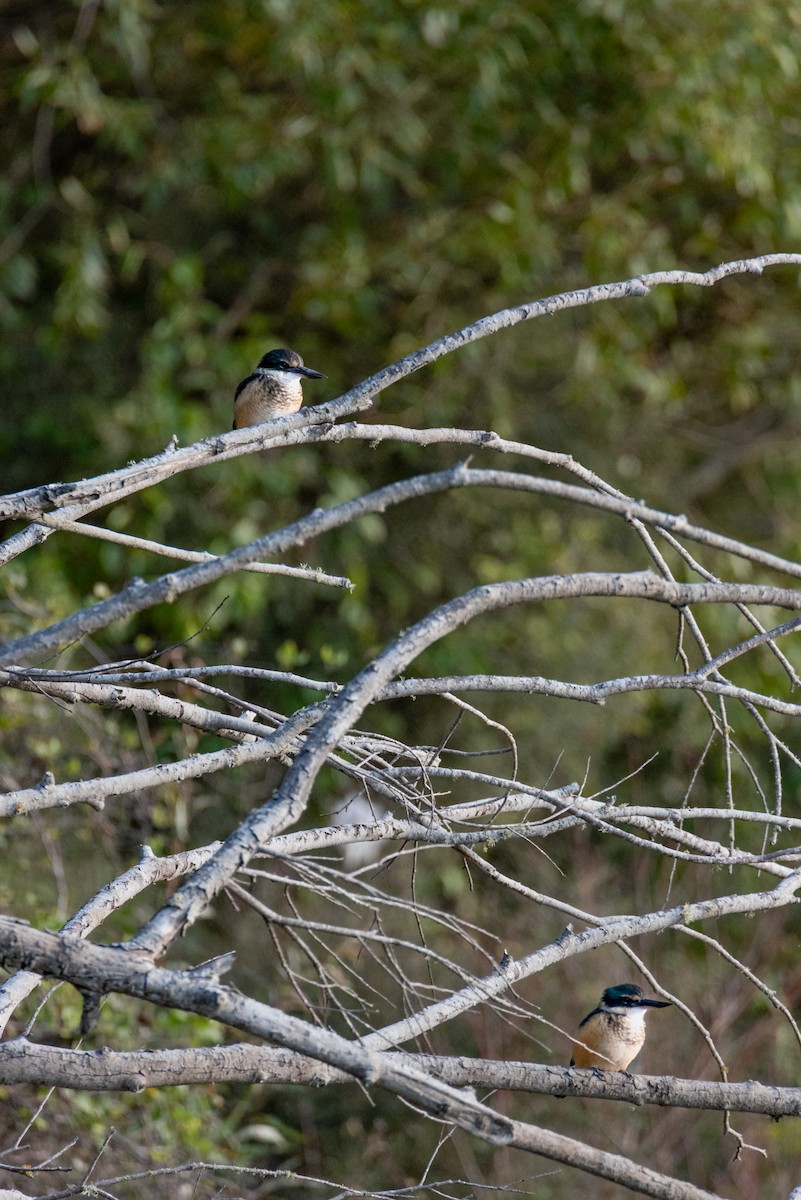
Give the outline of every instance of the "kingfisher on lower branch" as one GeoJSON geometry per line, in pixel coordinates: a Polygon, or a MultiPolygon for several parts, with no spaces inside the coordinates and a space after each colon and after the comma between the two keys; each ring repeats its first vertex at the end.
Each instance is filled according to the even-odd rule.
{"type": "Polygon", "coordinates": [[[302,382],[304,378],[326,378],[323,374],[306,366],[301,356],[291,349],[278,348],[270,351],[264,355],[253,372],[238,385],[234,399],[234,429],[256,425],[273,418],[297,411],[302,403],[302,382]]]}
{"type": "Polygon", "coordinates": [[[628,983],[608,987],[603,993],[599,1005],[582,1020],[572,1054],[570,1067],[595,1068],[610,1071],[625,1071],[643,1046],[646,1037],[645,1018],[649,1008],[670,1007],[670,1002],[645,998],[641,987],[628,983]]]}

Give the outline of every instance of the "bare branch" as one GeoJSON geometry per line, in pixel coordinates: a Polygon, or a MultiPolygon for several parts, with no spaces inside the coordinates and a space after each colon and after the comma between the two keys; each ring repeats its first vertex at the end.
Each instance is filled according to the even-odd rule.
{"type": "MultiPolygon", "coordinates": [[[[19,1038],[0,1044],[0,1081],[5,1085],[28,1083],[92,1091],[142,1091],[149,1088],[196,1084],[263,1082],[321,1087],[353,1082],[351,1075],[291,1051],[248,1044],[141,1051],[116,1052],[109,1049],[86,1051],[41,1045],[19,1038]]],[[[618,1072],[599,1072],[525,1062],[389,1052],[385,1055],[393,1062],[424,1071],[452,1086],[620,1101],[628,1104],[718,1111],[729,1110],[761,1114],[775,1119],[801,1116],[801,1088],[772,1087],[750,1081],[743,1083],[724,1083],[618,1072]]]]}
{"type": "Polygon", "coordinates": [[[455,1089],[414,1068],[398,1065],[389,1055],[376,1054],[329,1031],[317,1028],[212,983],[206,977],[199,986],[191,972],[170,972],[153,966],[145,955],[93,945],[68,936],[43,933],[0,916],[0,963],[67,979],[83,991],[92,991],[102,979],[105,991],[118,990],[158,1004],[189,1010],[326,1062],[369,1085],[383,1087],[440,1120],[449,1120],[492,1144],[519,1148],[575,1166],[662,1200],[710,1200],[712,1193],[660,1174],[623,1157],[596,1150],[563,1135],[504,1118],[466,1093],[455,1089]]]}

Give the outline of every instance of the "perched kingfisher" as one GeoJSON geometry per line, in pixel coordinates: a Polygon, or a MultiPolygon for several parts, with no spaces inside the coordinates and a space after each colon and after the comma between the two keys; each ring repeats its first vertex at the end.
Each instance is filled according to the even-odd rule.
{"type": "Polygon", "coordinates": [[[645,998],[639,986],[628,983],[608,987],[603,993],[599,1005],[580,1022],[578,1040],[574,1043],[570,1067],[595,1068],[610,1071],[625,1071],[643,1046],[646,1034],[645,1019],[648,1008],[668,1007],[671,1003],[645,998]]]}
{"type": "Polygon", "coordinates": [[[291,349],[277,348],[265,354],[253,372],[238,385],[234,399],[234,429],[256,425],[276,417],[298,411],[302,402],[302,378],[326,378],[323,374],[305,366],[302,357],[291,349]]]}

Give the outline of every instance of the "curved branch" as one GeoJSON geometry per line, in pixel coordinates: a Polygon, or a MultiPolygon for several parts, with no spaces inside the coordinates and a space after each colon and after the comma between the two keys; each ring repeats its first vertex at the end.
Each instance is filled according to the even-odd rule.
{"type": "Polygon", "coordinates": [[[50,509],[105,497],[105,502],[151,485],[180,471],[272,446],[277,436],[310,424],[322,424],[370,407],[375,397],[394,384],[461,347],[528,320],[608,300],[647,296],[653,287],[683,285],[710,287],[735,274],[762,274],[766,266],[801,265],[801,254],[776,253],[723,263],[702,273],[677,270],[649,273],[627,280],[561,293],[490,315],[443,337],[393,363],[334,400],[258,426],[218,436],[178,451],[173,443],[157,455],[121,470],[76,483],[55,483],[0,497],[0,519],[34,517],[50,509]]]}
{"type": "MultiPolygon", "coordinates": [[[[471,470],[462,464],[444,471],[408,479],[380,488],[353,501],[315,512],[276,532],[268,534],[216,558],[161,576],[149,583],[137,578],[115,595],[36,632],[6,644],[0,652],[0,667],[23,663],[98,630],[115,620],[126,619],[159,603],[171,603],[193,589],[213,583],[255,561],[278,556],[291,547],[346,524],[368,513],[384,511],[387,507],[430,494],[468,486],[508,488],[551,495],[617,513],[628,519],[654,524],[720,549],[791,575],[801,576],[801,565],[690,525],[683,516],[675,516],[589,489],[508,472],[471,470]]],[[[782,604],[780,600],[765,598],[772,589],[740,584],[741,590],[731,602],[747,604],[782,604]]],[[[725,586],[709,582],[691,586],[701,598],[704,587],[725,586]]],[[[690,604],[690,598],[678,604],[690,604]]],[[[798,607],[791,602],[784,607],[798,607]]]]}
{"type": "Polygon", "coordinates": [[[159,955],[186,926],[194,921],[230,878],[276,835],[296,820],[304,810],[317,773],[340,738],[354,724],[377,694],[426,648],[478,615],[519,603],[587,596],[624,596],[662,602],[678,607],[699,603],[728,602],[734,597],[745,602],[801,608],[801,592],[762,586],[701,583],[680,584],[665,580],[647,571],[628,575],[591,573],[568,576],[554,576],[479,587],[439,607],[400,636],[325,704],[327,709],[271,799],[244,821],[210,862],[174,894],[165,906],[138,934],[135,942],[159,955]]]}

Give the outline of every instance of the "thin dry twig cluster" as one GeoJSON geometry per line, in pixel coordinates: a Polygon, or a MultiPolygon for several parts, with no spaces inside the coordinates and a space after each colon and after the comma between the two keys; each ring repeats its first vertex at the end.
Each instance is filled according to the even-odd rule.
{"type": "Polygon", "coordinates": [[[84,803],[99,808],[122,796],[260,763],[284,765],[282,778],[263,803],[215,843],[162,859],[145,850],[138,865],[111,881],[54,935],[9,917],[0,919],[0,962],[13,973],[0,990],[0,1025],[5,1031],[21,1003],[46,977],[68,981],[82,992],[85,1029],[91,1028],[102,996],[117,993],[204,1016],[255,1040],[230,1047],[94,1052],[35,1044],[35,1023],[0,1046],[0,1080],[99,1090],[136,1090],[178,1082],[260,1080],[327,1085],[355,1079],[387,1090],[437,1119],[499,1146],[517,1147],[581,1169],[643,1194],[678,1200],[713,1196],[709,1191],[549,1129],[509,1119],[465,1089],[478,1087],[782,1115],[801,1115],[801,1090],[730,1083],[711,1034],[679,996],[671,996],[707,1043],[722,1071],[722,1082],[605,1076],[528,1063],[455,1060],[397,1050],[485,1006],[514,1026],[546,1017],[516,992],[518,982],[602,946],[621,946],[645,972],[628,943],[667,930],[703,941],[767,995],[801,1047],[801,1031],[779,998],[703,927],[724,928],[728,916],[771,912],[796,902],[801,880],[801,820],[782,811],[783,779],[801,760],[769,721],[798,719],[797,674],[785,646],[801,623],[801,566],[625,496],[572,459],[479,431],[366,426],[341,420],[369,407],[384,388],[475,339],[564,308],[648,293],[651,287],[683,283],[709,286],[730,275],[783,263],[801,265],[801,255],[775,255],[721,266],[703,275],[675,270],[558,296],[493,315],[408,357],[336,400],[254,429],[225,434],[77,484],[53,484],[0,498],[0,515],[29,522],[0,546],[0,563],[7,564],[54,535],[99,537],[191,565],[128,584],[120,592],[7,643],[0,650],[0,684],[64,705],[139,714],[225,739],[225,748],[78,781],[60,782],[56,765],[42,780],[0,794],[0,813],[11,818],[84,803]],[[291,574],[300,586],[348,587],[347,578],[274,561],[300,544],[412,499],[466,487],[531,495],[623,523],[651,560],[649,570],[560,574],[484,585],[448,600],[405,629],[345,684],[235,662],[174,669],[138,659],[64,670],[35,665],[67,644],[242,570],[291,574]],[[87,524],[87,515],[188,470],[258,451],[349,440],[443,444],[517,457],[520,470],[462,464],[394,483],[271,531],[220,556],[149,542],[87,524]],[[662,690],[691,692],[727,765],[721,804],[672,806],[619,805],[613,797],[587,796],[577,783],[548,788],[520,779],[515,736],[476,707],[477,694],[511,692],[602,705],[619,694],[662,690]],[[425,650],[477,618],[525,605],[568,604],[588,597],[603,598],[613,623],[618,602],[661,605],[675,612],[680,628],[677,670],[598,679],[589,684],[526,674],[403,678],[425,650]],[[551,894],[494,864],[492,851],[503,845],[529,845],[543,852],[563,840],[595,834],[698,873],[700,898],[633,914],[588,912],[556,889],[551,894]],[[296,1016],[222,983],[230,957],[186,970],[159,965],[183,933],[220,900],[256,912],[271,942],[273,967],[293,990],[296,1016]],[[476,880],[570,923],[556,936],[514,948],[513,958],[495,932],[424,898],[424,889],[398,894],[390,867],[409,860],[415,877],[454,857],[476,880]],[[386,701],[431,696],[503,736],[513,765],[506,773],[460,768],[445,746],[407,745],[362,729],[366,712],[386,701]],[[767,746],[773,790],[760,808],[748,808],[734,793],[732,764],[742,752],[732,731],[731,706],[741,709],[767,746]],[[123,947],[87,942],[114,911],[169,879],[179,885],[123,947]],[[333,768],[368,804],[316,828],[300,827],[323,767],[333,768]],[[255,707],[236,692],[244,679],[269,689],[286,682],[316,691],[320,698],[293,712],[255,707]],[[765,647],[787,679],[780,695],[742,687],[730,670],[765,647]],[[733,606],[750,632],[715,654],[703,624],[709,607],[733,606]],[[744,583],[714,575],[702,557],[711,554],[776,574],[779,583],[744,583]],[[759,852],[740,844],[756,824],[765,836],[759,852]],[[374,845],[379,858],[345,859],[374,845]],[[567,476],[559,481],[536,473],[543,466],[567,476]],[[794,614],[776,623],[773,609],[794,614]],[[771,611],[757,620],[752,605],[771,611]]]}

